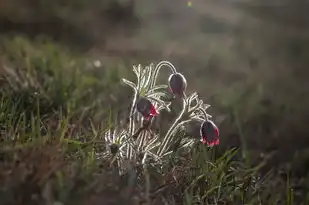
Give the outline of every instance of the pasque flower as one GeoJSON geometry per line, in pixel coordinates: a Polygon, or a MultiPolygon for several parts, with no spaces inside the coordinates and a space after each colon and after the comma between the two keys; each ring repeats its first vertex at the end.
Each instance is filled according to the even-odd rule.
{"type": "MultiPolygon", "coordinates": [[[[219,131],[215,124],[208,119],[212,117],[205,112],[209,106],[200,99],[196,92],[190,94],[186,93],[187,85],[187,81],[183,74],[179,73],[175,67],[168,61],[161,61],[155,66],[152,64],[143,68],[141,65],[133,66],[133,71],[136,77],[136,82],[132,82],[126,79],[121,80],[133,89],[133,94],[129,117],[128,127],[124,132],[120,151],[121,156],[130,159],[136,159],[143,152],[142,164],[147,163],[149,157],[161,158],[170,154],[172,150],[177,150],[178,148],[191,146],[194,140],[190,139],[185,144],[181,143],[177,137],[178,130],[194,122],[194,126],[192,128],[194,132],[190,133],[191,130],[184,129],[187,135],[201,140],[204,144],[211,147],[219,144],[219,131]],[[151,132],[151,125],[155,116],[159,115],[159,111],[164,110],[170,111],[170,106],[175,104],[169,100],[171,94],[176,97],[181,101],[181,109],[177,116],[171,124],[169,128],[162,138],[151,132]],[[158,85],[157,80],[162,67],[167,67],[172,74],[169,76],[167,85],[158,85]],[[139,112],[143,119],[143,125],[139,121],[135,123],[135,112],[139,112]],[[148,137],[148,132],[144,135],[139,135],[144,131],[150,131],[151,138],[148,137]],[[165,92],[168,86],[170,92],[165,92]]],[[[115,146],[110,148],[112,153],[117,153],[117,147],[115,146]]]]}
{"type": "Polygon", "coordinates": [[[210,147],[212,147],[219,144],[220,143],[219,134],[219,130],[213,121],[209,120],[205,120],[201,125],[200,130],[200,134],[203,144],[207,144],[210,147]]]}
{"type": "Polygon", "coordinates": [[[139,113],[147,120],[149,120],[151,117],[156,116],[159,114],[157,110],[151,102],[150,100],[144,97],[140,97],[136,105],[136,108],[139,113]]]}
{"type": "Polygon", "coordinates": [[[184,76],[180,73],[175,73],[170,76],[168,82],[169,80],[169,87],[172,93],[176,95],[183,96],[184,93],[187,87],[187,82],[184,76]]]}

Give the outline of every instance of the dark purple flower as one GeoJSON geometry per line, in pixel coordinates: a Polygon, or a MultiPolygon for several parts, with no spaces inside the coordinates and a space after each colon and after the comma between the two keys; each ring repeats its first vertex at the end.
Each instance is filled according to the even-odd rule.
{"type": "Polygon", "coordinates": [[[136,108],[138,112],[142,114],[143,117],[147,120],[149,120],[151,117],[156,116],[159,114],[155,107],[154,106],[151,102],[151,101],[144,97],[140,97],[137,103],[136,108]]]}
{"type": "Polygon", "coordinates": [[[168,80],[169,82],[169,87],[171,91],[173,94],[183,96],[184,93],[187,87],[187,82],[184,76],[180,73],[175,73],[170,76],[168,80]]]}
{"type": "Polygon", "coordinates": [[[219,144],[220,143],[219,134],[219,130],[216,125],[215,125],[213,121],[209,120],[207,120],[203,122],[200,128],[200,135],[202,139],[203,144],[207,144],[210,147],[212,147],[219,144]]]}

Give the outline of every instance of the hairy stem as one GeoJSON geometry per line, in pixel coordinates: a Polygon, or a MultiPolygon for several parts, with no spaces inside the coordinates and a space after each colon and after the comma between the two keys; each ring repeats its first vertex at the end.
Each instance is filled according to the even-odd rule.
{"type": "Polygon", "coordinates": [[[201,109],[199,109],[203,114],[206,121],[209,121],[209,117],[206,111],[207,110],[201,109]]]}
{"type": "Polygon", "coordinates": [[[181,124],[181,121],[186,110],[186,99],[183,98],[182,101],[182,109],[178,116],[167,132],[164,138],[161,146],[160,147],[158,151],[158,155],[161,156],[162,156],[169,147],[171,142],[173,138],[173,135],[178,128],[181,124]]]}
{"type": "MultiPolygon", "coordinates": [[[[133,134],[135,129],[133,120],[134,114],[134,110],[137,99],[137,95],[138,95],[137,91],[134,91],[134,95],[130,111],[129,124],[129,138],[131,138],[133,134]]],[[[129,143],[128,142],[127,149],[127,155],[128,159],[130,159],[132,154],[132,150],[129,143]]]]}
{"type": "Polygon", "coordinates": [[[173,64],[167,61],[162,61],[158,63],[154,70],[154,74],[153,79],[151,83],[151,87],[153,87],[156,83],[157,78],[160,70],[163,66],[167,66],[170,69],[173,74],[177,73],[177,71],[173,64]]]}

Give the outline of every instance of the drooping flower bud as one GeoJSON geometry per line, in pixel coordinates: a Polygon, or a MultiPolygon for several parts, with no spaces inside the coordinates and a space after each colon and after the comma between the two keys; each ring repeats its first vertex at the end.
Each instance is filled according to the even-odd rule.
{"type": "Polygon", "coordinates": [[[169,80],[169,87],[172,93],[176,95],[183,96],[184,93],[187,87],[187,82],[184,76],[180,73],[175,73],[170,76],[168,82],[169,80]]]}
{"type": "Polygon", "coordinates": [[[151,102],[151,101],[144,97],[141,97],[138,101],[136,107],[137,111],[142,114],[142,116],[146,119],[144,120],[149,120],[151,117],[156,116],[159,114],[155,107],[154,106],[151,102]]]}
{"type": "Polygon", "coordinates": [[[201,142],[202,140],[203,144],[207,144],[210,147],[212,147],[219,144],[220,143],[219,134],[219,130],[216,125],[215,125],[213,121],[209,120],[205,120],[201,125],[200,130],[201,142]]]}

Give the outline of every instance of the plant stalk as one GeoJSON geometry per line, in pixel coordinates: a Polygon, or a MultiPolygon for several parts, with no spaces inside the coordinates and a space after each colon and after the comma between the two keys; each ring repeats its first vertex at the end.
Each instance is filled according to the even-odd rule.
{"type": "Polygon", "coordinates": [[[158,150],[158,155],[161,156],[163,155],[165,151],[169,148],[169,144],[172,140],[173,139],[173,135],[177,129],[181,124],[181,121],[186,110],[186,99],[183,98],[182,101],[182,109],[178,116],[167,132],[163,140],[162,144],[163,145],[159,147],[161,148],[161,147],[163,148],[158,150]]]}
{"type": "MultiPolygon", "coordinates": [[[[130,111],[129,124],[129,138],[131,138],[134,132],[134,128],[135,129],[133,120],[134,114],[134,110],[137,99],[137,95],[138,95],[137,91],[134,91],[134,95],[130,111]]],[[[127,145],[127,155],[128,159],[131,159],[132,154],[132,150],[129,143],[127,145]]]]}

